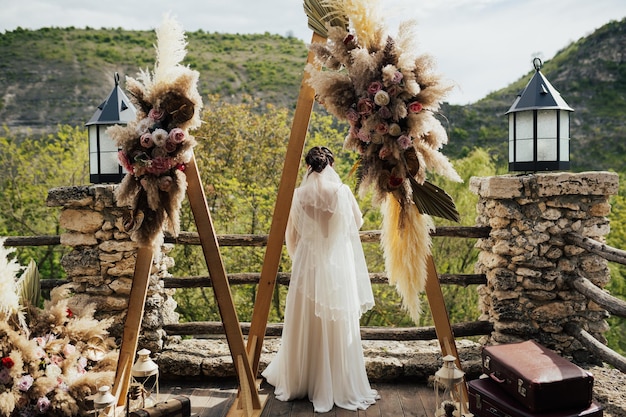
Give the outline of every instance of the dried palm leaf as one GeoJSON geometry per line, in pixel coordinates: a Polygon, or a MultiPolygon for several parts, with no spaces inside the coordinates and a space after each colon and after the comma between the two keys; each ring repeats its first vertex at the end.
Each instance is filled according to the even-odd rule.
{"type": "Polygon", "coordinates": [[[460,222],[460,217],[453,200],[449,194],[442,189],[427,181],[420,185],[414,178],[409,176],[409,180],[412,188],[412,198],[420,213],[439,217],[456,222],[460,222]]]}
{"type": "Polygon", "coordinates": [[[324,0],[304,0],[304,10],[308,18],[308,26],[315,32],[326,39],[328,35],[327,23],[331,26],[337,26],[348,27],[348,21],[347,17],[339,13],[338,10],[332,1],[324,0]]]}
{"type": "Polygon", "coordinates": [[[36,307],[39,305],[40,295],[40,274],[35,261],[31,259],[28,266],[20,279],[21,286],[20,287],[20,297],[21,305],[24,306],[30,305],[36,307]]]}

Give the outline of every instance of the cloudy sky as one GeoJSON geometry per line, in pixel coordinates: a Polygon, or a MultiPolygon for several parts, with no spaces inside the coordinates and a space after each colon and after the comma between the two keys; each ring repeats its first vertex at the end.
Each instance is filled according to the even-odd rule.
{"type": "MultiPolygon", "coordinates": [[[[386,9],[385,21],[391,34],[396,33],[398,22],[409,18],[417,20],[419,52],[427,52],[435,57],[438,71],[456,84],[458,88],[447,98],[452,104],[465,104],[473,102],[515,81],[532,69],[532,58],[539,57],[546,61],[570,43],[590,34],[596,29],[612,20],[620,20],[626,17],[626,0],[380,0],[386,9]]],[[[121,1],[83,0],[0,0],[0,33],[18,28],[35,29],[46,27],[64,27],[121,28],[131,30],[151,30],[159,25],[164,13],[169,13],[177,19],[187,31],[203,30],[207,32],[240,33],[269,33],[295,36],[308,43],[312,33],[308,27],[301,0],[125,0],[121,1]]],[[[554,86],[562,92],[563,86],[554,86]]]]}

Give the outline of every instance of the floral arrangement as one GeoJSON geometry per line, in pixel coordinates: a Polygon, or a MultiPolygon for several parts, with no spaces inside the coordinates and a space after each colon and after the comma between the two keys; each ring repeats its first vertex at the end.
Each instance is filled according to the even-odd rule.
{"type": "Polygon", "coordinates": [[[22,268],[15,260],[8,260],[12,250],[4,248],[4,241],[0,240],[0,337],[0,415],[5,417],[46,415],[53,416],[90,415],[88,397],[97,391],[98,386],[112,384],[117,360],[117,352],[113,350],[115,341],[108,336],[108,329],[112,323],[112,319],[99,321],[93,318],[95,306],[85,306],[69,309],[69,293],[60,287],[51,292],[51,299],[45,302],[43,310],[30,305],[20,297],[21,288],[25,285],[24,276],[33,276],[25,273],[19,279],[15,278],[22,268]]]}
{"type": "Polygon", "coordinates": [[[187,187],[184,171],[193,155],[193,148],[197,143],[189,130],[199,126],[202,101],[197,89],[199,73],[180,64],[186,53],[186,41],[182,26],[166,15],[157,31],[157,60],[153,71],[142,70],[136,79],[127,77],[126,87],[131,99],[137,108],[137,119],[124,126],[117,125],[109,128],[107,132],[120,148],[119,161],[127,173],[116,191],[118,205],[131,207],[125,226],[131,237],[141,246],[159,246],[164,228],[175,236],[179,234],[179,212],[187,187]]]}
{"type": "Polygon", "coordinates": [[[424,288],[427,257],[430,253],[430,230],[434,227],[429,215],[456,221],[460,218],[452,199],[445,191],[426,180],[427,172],[431,171],[455,181],[463,181],[440,150],[447,141],[446,131],[435,116],[443,99],[452,86],[435,73],[433,59],[427,55],[415,55],[415,22],[405,22],[400,25],[397,36],[388,35],[383,22],[385,14],[377,1],[369,0],[304,0],[311,27],[326,38],[326,42],[311,44],[310,48],[317,60],[316,64],[307,64],[308,81],[315,91],[317,101],[338,119],[347,121],[350,127],[343,146],[358,153],[356,169],[358,191],[373,190],[375,202],[381,205],[383,216],[382,241],[390,283],[396,284],[412,317],[417,320],[420,312],[418,294],[424,288]]]}

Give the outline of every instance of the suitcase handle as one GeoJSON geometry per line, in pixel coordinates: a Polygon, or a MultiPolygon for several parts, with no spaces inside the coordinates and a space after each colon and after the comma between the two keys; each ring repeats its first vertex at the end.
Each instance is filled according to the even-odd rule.
{"type": "Polygon", "coordinates": [[[491,379],[500,384],[501,384],[507,381],[505,379],[501,379],[496,376],[495,373],[489,373],[488,375],[491,379]]]}

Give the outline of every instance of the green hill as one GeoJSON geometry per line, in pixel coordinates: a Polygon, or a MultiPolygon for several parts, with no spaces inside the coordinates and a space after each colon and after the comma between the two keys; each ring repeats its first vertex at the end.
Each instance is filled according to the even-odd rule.
{"type": "MultiPolygon", "coordinates": [[[[46,28],[34,31],[19,29],[0,35],[0,121],[10,129],[30,129],[34,131],[52,131],[58,124],[83,125],[112,88],[114,73],[134,77],[140,68],[151,69],[154,62],[154,32],[113,29],[46,28]]],[[[622,172],[626,171],[625,145],[626,129],[626,66],[623,61],[626,42],[626,19],[610,22],[589,36],[570,44],[545,63],[542,71],[573,109],[571,157],[573,171],[613,169],[622,172]]],[[[184,62],[200,72],[200,91],[202,95],[219,94],[223,100],[237,102],[250,96],[275,105],[292,109],[296,102],[307,52],[305,43],[297,39],[268,34],[256,35],[230,35],[197,31],[188,33],[188,53],[184,62]]],[[[444,105],[441,112],[451,140],[443,151],[452,158],[463,156],[474,147],[488,148],[506,164],[508,134],[505,113],[532,75],[531,71],[512,84],[494,92],[477,102],[466,106],[444,105]]]]}
{"type": "MultiPolygon", "coordinates": [[[[50,130],[58,124],[83,125],[114,86],[114,73],[119,72],[122,82],[125,76],[135,77],[140,69],[153,69],[155,33],[151,31],[127,31],[120,29],[103,29],[47,28],[34,31],[20,29],[0,34],[0,102],[0,120],[10,128],[30,128],[34,130],[50,130]]],[[[225,100],[240,101],[242,96],[251,96],[277,105],[290,108],[295,106],[307,53],[306,45],[301,40],[273,35],[244,35],[212,34],[199,31],[188,33],[188,54],[183,62],[201,73],[199,90],[202,95],[218,94],[225,100]]]]}

